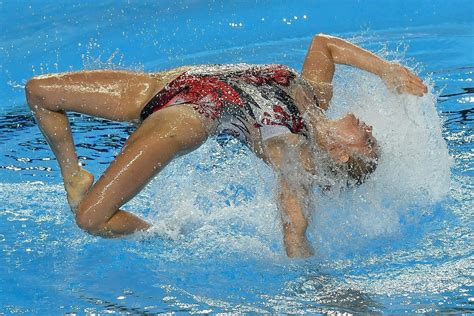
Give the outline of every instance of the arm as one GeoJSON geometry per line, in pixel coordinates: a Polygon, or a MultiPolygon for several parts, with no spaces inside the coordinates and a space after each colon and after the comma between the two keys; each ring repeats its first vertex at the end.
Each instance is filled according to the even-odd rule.
{"type": "Polygon", "coordinates": [[[279,176],[278,183],[278,202],[282,217],[283,233],[283,239],[286,252],[289,257],[307,257],[311,256],[315,253],[305,235],[308,224],[308,221],[303,211],[302,205],[308,197],[306,188],[301,188],[296,193],[290,186],[289,180],[279,176]]]}
{"type": "Polygon", "coordinates": [[[399,64],[386,61],[374,54],[340,38],[319,34],[313,38],[312,42],[308,50],[303,66],[302,77],[309,81],[316,91],[324,109],[327,109],[330,100],[332,96],[332,81],[336,64],[342,64],[352,66],[372,73],[378,76],[382,79],[389,89],[395,90],[399,93],[407,93],[420,96],[427,92],[427,88],[423,83],[421,79],[399,64]]]}
{"type": "Polygon", "coordinates": [[[277,197],[277,201],[281,214],[283,230],[283,239],[286,252],[289,257],[307,257],[313,255],[313,251],[305,235],[308,224],[307,216],[308,210],[308,206],[311,205],[311,199],[309,195],[310,189],[301,178],[302,173],[315,170],[310,157],[310,152],[305,145],[300,143],[299,136],[294,134],[288,134],[272,138],[265,141],[263,154],[259,155],[275,170],[278,186],[277,197]],[[292,161],[290,157],[295,157],[300,161],[292,161]],[[295,171],[295,165],[299,166],[295,171]],[[290,161],[291,167],[287,162],[290,161]]]}

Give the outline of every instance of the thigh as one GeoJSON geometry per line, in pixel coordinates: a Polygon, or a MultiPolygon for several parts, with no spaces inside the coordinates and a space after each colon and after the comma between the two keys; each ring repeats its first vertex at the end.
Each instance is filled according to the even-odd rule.
{"type": "Polygon", "coordinates": [[[159,87],[158,81],[146,73],[137,73],[129,71],[103,70],[96,70],[92,71],[85,71],[47,75],[36,77],[27,83],[27,91],[42,99],[42,106],[53,111],[72,111],[118,121],[129,121],[139,119],[140,111],[147,101],[151,99],[159,87]]]}
{"type": "Polygon", "coordinates": [[[149,116],[129,139],[121,152],[80,203],[76,216],[86,218],[89,223],[98,224],[106,222],[117,212],[120,206],[126,203],[142,190],[146,184],[174,158],[197,148],[207,139],[208,135],[198,114],[189,105],[180,105],[161,110],[149,116]]]}

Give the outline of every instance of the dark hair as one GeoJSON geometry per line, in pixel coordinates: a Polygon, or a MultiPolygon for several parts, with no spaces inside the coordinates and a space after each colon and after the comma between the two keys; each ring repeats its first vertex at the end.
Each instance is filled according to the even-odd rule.
{"type": "Polygon", "coordinates": [[[365,182],[368,177],[376,170],[378,163],[378,156],[371,158],[362,156],[358,154],[352,154],[346,164],[345,168],[349,176],[354,180],[356,185],[359,185],[365,182]]]}

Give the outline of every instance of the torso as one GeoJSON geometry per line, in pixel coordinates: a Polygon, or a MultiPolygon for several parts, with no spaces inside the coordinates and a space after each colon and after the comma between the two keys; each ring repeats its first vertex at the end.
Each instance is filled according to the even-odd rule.
{"type": "Polygon", "coordinates": [[[276,129],[284,126],[294,133],[301,133],[304,128],[300,115],[310,103],[317,103],[314,94],[308,84],[304,82],[296,72],[283,65],[259,65],[236,64],[232,65],[206,65],[177,68],[150,75],[161,83],[156,94],[142,112],[142,119],[152,112],[174,104],[190,103],[200,113],[213,119],[220,119],[220,132],[227,132],[239,138],[248,137],[249,129],[266,127],[276,129]]]}

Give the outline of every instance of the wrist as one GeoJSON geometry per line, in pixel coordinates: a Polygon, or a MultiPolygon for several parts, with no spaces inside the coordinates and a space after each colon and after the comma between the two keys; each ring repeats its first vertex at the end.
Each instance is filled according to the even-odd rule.
{"type": "Polygon", "coordinates": [[[376,70],[375,74],[382,78],[386,75],[391,72],[394,65],[396,65],[396,63],[382,59],[380,59],[380,62],[378,63],[377,72],[376,70]]]}

